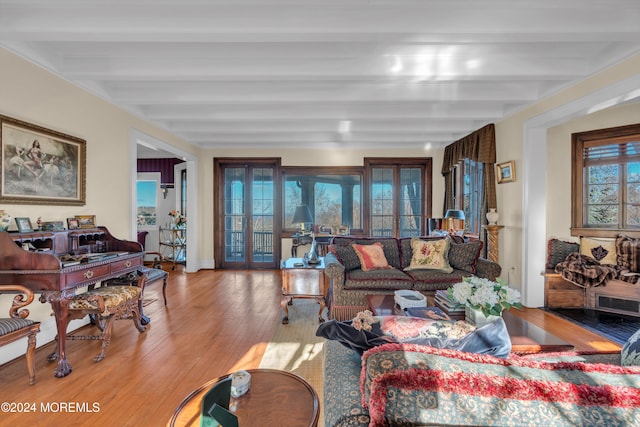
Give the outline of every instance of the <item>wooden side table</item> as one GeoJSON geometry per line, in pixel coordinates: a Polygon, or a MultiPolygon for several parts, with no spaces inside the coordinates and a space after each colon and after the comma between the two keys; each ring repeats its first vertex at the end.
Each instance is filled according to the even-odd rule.
{"type": "Polygon", "coordinates": [[[294,298],[301,298],[314,299],[318,302],[320,306],[318,314],[319,322],[323,322],[322,313],[325,306],[325,300],[328,287],[328,281],[324,273],[324,258],[321,257],[318,264],[309,264],[302,258],[290,258],[282,262],[281,266],[282,280],[282,295],[281,306],[285,314],[282,323],[287,325],[288,321],[288,307],[294,298]]]}
{"type": "MultiPolygon", "coordinates": [[[[253,369],[248,371],[251,375],[251,385],[248,393],[237,398],[232,397],[229,406],[229,410],[238,417],[238,426],[249,426],[256,425],[290,427],[298,427],[305,426],[316,427],[319,419],[319,399],[317,394],[310,384],[302,378],[292,373],[286,371],[270,369],[253,369]]],[[[228,374],[206,383],[189,394],[177,407],[168,425],[172,427],[200,427],[201,404],[203,396],[219,381],[226,379],[228,374]]]]}

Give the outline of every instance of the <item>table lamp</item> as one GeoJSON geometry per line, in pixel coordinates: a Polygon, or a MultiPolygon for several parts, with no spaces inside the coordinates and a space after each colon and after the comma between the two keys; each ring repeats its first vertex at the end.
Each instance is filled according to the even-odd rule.
{"type": "Polygon", "coordinates": [[[305,226],[308,223],[313,223],[314,221],[312,216],[310,210],[307,205],[298,205],[295,210],[292,222],[295,224],[301,224],[300,235],[306,235],[305,226]]]}
{"type": "Polygon", "coordinates": [[[464,230],[465,222],[465,216],[464,211],[460,210],[450,209],[446,211],[444,218],[446,221],[447,226],[447,230],[453,230],[455,233],[459,230],[464,230]]]}

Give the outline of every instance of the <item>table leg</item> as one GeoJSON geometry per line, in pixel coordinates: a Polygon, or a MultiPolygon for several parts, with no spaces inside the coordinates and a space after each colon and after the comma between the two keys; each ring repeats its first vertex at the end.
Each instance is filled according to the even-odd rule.
{"type": "Polygon", "coordinates": [[[288,324],[288,306],[292,301],[293,298],[290,296],[283,296],[281,303],[281,306],[284,312],[284,316],[282,320],[282,324],[288,324]]]}
{"type": "Polygon", "coordinates": [[[59,360],[54,372],[54,376],[59,378],[64,377],[71,373],[72,368],[66,357],[66,337],[68,322],[68,308],[69,300],[61,295],[59,292],[45,293],[41,298],[41,302],[47,301],[51,304],[55,317],[58,337],[56,351],[47,357],[49,361],[59,360]]]}
{"type": "Polygon", "coordinates": [[[326,320],[322,317],[322,313],[325,307],[325,302],[324,297],[321,296],[313,298],[318,302],[318,303],[320,306],[318,314],[319,322],[320,323],[324,322],[326,320]]]}

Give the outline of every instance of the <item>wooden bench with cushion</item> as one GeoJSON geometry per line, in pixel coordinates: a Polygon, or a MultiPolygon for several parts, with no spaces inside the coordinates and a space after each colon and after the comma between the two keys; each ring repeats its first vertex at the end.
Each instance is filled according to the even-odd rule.
{"type": "Polygon", "coordinates": [[[21,285],[0,285],[0,293],[10,292],[13,293],[18,292],[19,294],[14,297],[12,305],[9,312],[9,318],[0,318],[0,346],[11,343],[25,337],[28,339],[26,357],[30,386],[36,383],[35,369],[35,359],[36,335],[40,330],[40,323],[26,318],[29,316],[29,310],[23,307],[27,306],[33,301],[34,295],[33,291],[21,285]]]}

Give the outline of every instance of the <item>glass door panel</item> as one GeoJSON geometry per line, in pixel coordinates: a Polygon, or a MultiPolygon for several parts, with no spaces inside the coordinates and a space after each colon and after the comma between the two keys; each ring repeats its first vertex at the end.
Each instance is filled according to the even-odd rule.
{"type": "Polygon", "coordinates": [[[252,173],[253,177],[252,182],[252,222],[251,222],[253,237],[251,242],[252,246],[253,262],[258,263],[272,263],[274,260],[274,210],[274,172],[272,168],[255,168],[252,173]]]}
{"type": "Polygon", "coordinates": [[[393,168],[374,168],[372,172],[371,197],[371,232],[374,237],[394,236],[394,191],[393,178],[394,172],[393,168]]]}
{"type": "Polygon", "coordinates": [[[246,185],[245,168],[226,168],[224,172],[224,262],[246,262],[245,234],[245,189],[246,185]]]}
{"type": "Polygon", "coordinates": [[[399,214],[400,222],[400,237],[416,237],[420,235],[420,231],[422,199],[422,176],[420,168],[400,168],[400,178],[401,190],[399,194],[401,199],[399,206],[400,210],[399,214]]]}

